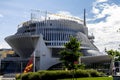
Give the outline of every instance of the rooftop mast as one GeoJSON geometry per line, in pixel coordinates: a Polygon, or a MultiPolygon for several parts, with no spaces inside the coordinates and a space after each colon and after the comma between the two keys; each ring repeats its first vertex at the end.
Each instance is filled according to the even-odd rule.
{"type": "Polygon", "coordinates": [[[86,26],[86,9],[84,9],[84,26],[86,26]]]}

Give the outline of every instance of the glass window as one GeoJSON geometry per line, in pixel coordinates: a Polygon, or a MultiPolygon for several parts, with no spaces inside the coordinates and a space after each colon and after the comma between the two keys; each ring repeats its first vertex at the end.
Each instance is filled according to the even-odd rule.
{"type": "Polygon", "coordinates": [[[52,23],[50,23],[50,26],[52,26],[52,23]]]}

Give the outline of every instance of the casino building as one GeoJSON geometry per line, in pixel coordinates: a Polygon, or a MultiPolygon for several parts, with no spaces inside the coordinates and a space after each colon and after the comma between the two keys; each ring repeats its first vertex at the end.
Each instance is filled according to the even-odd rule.
{"type": "MultiPolygon", "coordinates": [[[[60,64],[59,55],[60,54],[58,54],[60,50],[64,49],[64,44],[68,42],[70,38],[70,36],[73,36],[77,38],[81,43],[81,51],[83,54],[84,55],[82,59],[81,57],[81,61],[87,63],[94,63],[96,60],[97,62],[95,63],[101,62],[108,61],[108,63],[111,59],[106,55],[99,52],[98,48],[93,44],[94,36],[92,35],[88,35],[88,28],[86,27],[85,12],[84,10],[84,20],[81,20],[74,17],[61,18],[54,19],[50,17],[49,18],[47,13],[44,19],[36,19],[31,13],[31,20],[25,22],[20,25],[17,31],[14,35],[9,36],[5,38],[6,41],[20,57],[21,60],[28,60],[33,53],[35,53],[35,64],[36,70],[46,70],[51,68],[56,65],[60,64]]],[[[63,16],[61,15],[56,15],[59,16],[63,16]]],[[[19,62],[19,59],[18,60],[19,62]]]]}

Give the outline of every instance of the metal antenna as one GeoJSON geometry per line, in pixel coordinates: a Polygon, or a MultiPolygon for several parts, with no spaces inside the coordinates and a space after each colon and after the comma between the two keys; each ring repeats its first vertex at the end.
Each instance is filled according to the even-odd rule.
{"type": "Polygon", "coordinates": [[[86,9],[84,9],[84,26],[86,26],[86,9]]]}

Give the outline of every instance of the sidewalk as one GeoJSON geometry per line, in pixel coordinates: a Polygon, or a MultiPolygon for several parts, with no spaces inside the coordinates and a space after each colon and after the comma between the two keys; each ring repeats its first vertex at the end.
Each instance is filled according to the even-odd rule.
{"type": "Polygon", "coordinates": [[[14,78],[1,78],[1,80],[17,80],[14,78]]]}
{"type": "Polygon", "coordinates": [[[2,77],[4,76],[0,76],[0,80],[2,80],[2,77]]]}
{"type": "Polygon", "coordinates": [[[2,76],[0,76],[0,80],[17,80],[15,78],[15,74],[5,74],[2,76]]]}

